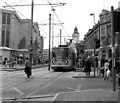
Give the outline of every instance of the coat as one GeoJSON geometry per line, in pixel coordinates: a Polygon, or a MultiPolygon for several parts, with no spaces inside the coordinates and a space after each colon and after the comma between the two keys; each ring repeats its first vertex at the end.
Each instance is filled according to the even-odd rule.
{"type": "Polygon", "coordinates": [[[85,63],[84,73],[85,72],[91,72],[91,61],[90,60],[86,60],[85,63]]]}
{"type": "Polygon", "coordinates": [[[25,70],[24,70],[26,74],[32,75],[31,74],[31,65],[29,60],[26,60],[25,63],[25,70]]]}

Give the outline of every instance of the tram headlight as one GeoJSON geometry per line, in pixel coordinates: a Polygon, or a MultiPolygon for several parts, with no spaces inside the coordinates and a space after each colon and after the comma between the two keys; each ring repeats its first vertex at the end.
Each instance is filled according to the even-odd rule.
{"type": "Polygon", "coordinates": [[[55,62],[55,58],[52,59],[52,64],[56,63],[55,62]]]}
{"type": "Polygon", "coordinates": [[[66,66],[68,64],[68,60],[66,60],[66,66]]]}
{"type": "Polygon", "coordinates": [[[55,60],[52,60],[52,64],[56,63],[55,62],[55,60]]]}

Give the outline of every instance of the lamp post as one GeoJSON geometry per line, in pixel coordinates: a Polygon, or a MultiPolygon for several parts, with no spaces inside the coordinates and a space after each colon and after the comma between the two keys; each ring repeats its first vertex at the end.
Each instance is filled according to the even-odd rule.
{"type": "Polygon", "coordinates": [[[95,37],[95,13],[91,13],[90,16],[93,16],[93,23],[94,25],[93,30],[93,34],[94,38],[93,36],[94,40],[94,48],[93,46],[94,50],[94,54],[93,58],[94,66],[94,78],[95,76],[96,65],[95,60],[95,50],[96,46],[95,37]]]}

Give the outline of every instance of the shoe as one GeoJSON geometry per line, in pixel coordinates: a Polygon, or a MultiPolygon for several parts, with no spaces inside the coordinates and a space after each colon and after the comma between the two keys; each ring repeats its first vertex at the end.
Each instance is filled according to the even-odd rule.
{"type": "Polygon", "coordinates": [[[106,80],[106,78],[103,79],[106,80]]]}
{"type": "Polygon", "coordinates": [[[27,77],[30,78],[30,76],[31,75],[27,74],[27,77]]]}

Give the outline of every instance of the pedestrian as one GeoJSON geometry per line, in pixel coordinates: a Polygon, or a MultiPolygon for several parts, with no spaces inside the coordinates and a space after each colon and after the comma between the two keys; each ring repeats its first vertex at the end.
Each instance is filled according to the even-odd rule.
{"type": "Polygon", "coordinates": [[[116,59],[115,62],[115,67],[116,75],[118,79],[118,86],[120,90],[120,63],[119,59],[116,59]]]}
{"type": "Polygon", "coordinates": [[[98,64],[97,71],[97,75],[100,76],[101,74],[101,61],[99,59],[98,64]]]}
{"type": "Polygon", "coordinates": [[[7,57],[5,57],[3,63],[3,64],[5,67],[6,68],[8,60],[7,57]]]}
{"type": "Polygon", "coordinates": [[[110,57],[108,63],[109,61],[109,65],[110,75],[111,81],[112,79],[112,59],[110,57]]]}
{"type": "Polygon", "coordinates": [[[101,61],[101,70],[100,71],[102,75],[103,78],[104,76],[104,65],[106,60],[104,59],[106,58],[102,58],[101,61]]]}
{"type": "Polygon", "coordinates": [[[25,70],[24,70],[27,75],[28,79],[31,75],[31,66],[29,58],[26,58],[25,65],[25,70]]]}
{"type": "Polygon", "coordinates": [[[86,76],[90,76],[91,68],[91,64],[90,57],[88,56],[85,62],[85,66],[84,71],[86,74],[86,76]]]}
{"type": "Polygon", "coordinates": [[[109,79],[108,74],[109,71],[110,73],[109,67],[109,63],[107,59],[104,64],[104,80],[105,80],[109,79]]]}
{"type": "Polygon", "coordinates": [[[82,63],[81,58],[79,58],[78,60],[78,64],[77,62],[78,66],[79,70],[81,67],[81,61],[82,63]]]}

